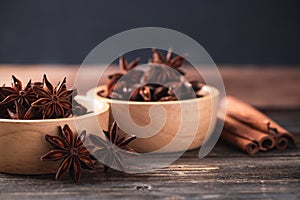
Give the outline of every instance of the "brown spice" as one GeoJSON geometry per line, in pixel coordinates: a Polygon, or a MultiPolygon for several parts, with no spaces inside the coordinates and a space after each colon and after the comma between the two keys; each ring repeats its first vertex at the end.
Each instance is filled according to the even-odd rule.
{"type": "Polygon", "coordinates": [[[295,136],[283,128],[278,124],[274,121],[256,109],[248,104],[242,101],[230,96],[226,97],[226,114],[224,126],[224,129],[221,135],[222,138],[229,143],[241,149],[250,154],[253,154],[257,152],[256,145],[262,150],[266,150],[274,148],[274,147],[279,150],[282,150],[288,147],[288,144],[293,147],[295,144],[295,136]]]}
{"type": "Polygon", "coordinates": [[[259,145],[260,150],[265,151],[271,149],[275,146],[275,141],[273,137],[260,131],[253,129],[233,118],[229,116],[226,116],[224,125],[224,129],[238,136],[248,140],[252,142],[254,142],[259,145]]]}
{"type": "Polygon", "coordinates": [[[72,104],[71,99],[73,92],[73,90],[67,90],[66,87],[66,78],[64,79],[62,83],[59,84],[55,87],[49,82],[46,76],[47,75],[44,75],[43,82],[43,87],[41,88],[42,87],[33,86],[33,89],[39,98],[38,100],[32,103],[32,106],[35,107],[39,108],[41,110],[43,119],[48,118],[61,118],[66,117],[70,112],[71,114],[72,104]]]}
{"type": "Polygon", "coordinates": [[[13,119],[39,119],[58,118],[62,118],[71,116],[82,115],[87,113],[87,109],[78,103],[74,98],[77,95],[76,90],[67,90],[66,83],[66,78],[60,83],[55,87],[50,83],[45,74],[42,82],[33,82],[29,81],[24,89],[23,89],[21,81],[14,76],[12,76],[12,86],[8,87],[4,86],[0,87],[0,118],[13,119]]]}
{"type": "Polygon", "coordinates": [[[164,57],[157,49],[153,48],[152,51],[153,52],[152,57],[153,58],[149,60],[150,65],[151,64],[162,64],[170,67],[176,70],[182,74],[182,75],[186,74],[178,68],[181,67],[185,60],[185,56],[177,56],[173,58],[173,56],[172,49],[169,49],[167,54],[165,58],[164,57]]]}
{"type": "Polygon", "coordinates": [[[256,154],[259,150],[259,147],[257,143],[239,136],[225,130],[223,130],[221,135],[222,139],[226,141],[228,143],[235,146],[240,149],[251,155],[252,155],[256,154]]]}
{"type": "Polygon", "coordinates": [[[228,115],[246,124],[256,130],[263,132],[272,136],[275,138],[275,147],[280,150],[283,150],[289,146],[287,145],[294,146],[296,142],[295,140],[295,136],[291,133],[285,129],[273,120],[253,107],[233,97],[230,96],[226,98],[227,109],[226,107],[227,116],[228,115]]]}
{"type": "Polygon", "coordinates": [[[97,149],[93,154],[96,158],[100,158],[103,159],[104,163],[108,165],[104,165],[105,169],[104,168],[105,172],[111,167],[108,166],[113,166],[121,170],[124,170],[124,165],[123,160],[124,158],[133,157],[139,156],[138,155],[132,148],[128,146],[129,143],[136,139],[136,137],[131,135],[126,135],[128,136],[122,137],[120,135],[120,131],[118,127],[116,122],[113,122],[113,123],[109,132],[107,131],[103,131],[106,137],[104,141],[100,136],[96,135],[90,135],[90,139],[97,149]]]}
{"type": "Polygon", "coordinates": [[[41,160],[53,160],[51,161],[63,160],[60,165],[55,178],[60,179],[69,171],[75,182],[79,182],[81,175],[81,168],[88,169],[95,169],[94,164],[91,159],[91,155],[87,149],[83,144],[86,138],[86,131],[83,131],[79,136],[75,135],[67,124],[62,128],[60,126],[60,137],[47,135],[45,137],[46,141],[50,143],[51,145],[55,147],[55,150],[52,150],[46,154],[41,157],[41,160]]]}
{"type": "Polygon", "coordinates": [[[29,81],[24,89],[23,88],[22,82],[14,76],[12,76],[12,80],[11,87],[3,87],[1,88],[2,92],[2,96],[3,95],[7,96],[0,102],[1,105],[5,105],[14,104],[15,102],[25,107],[25,108],[29,108],[30,107],[32,102],[34,102],[37,98],[31,87],[31,80],[29,80],[29,81]]]}
{"type": "Polygon", "coordinates": [[[129,70],[135,67],[139,63],[139,58],[129,64],[122,55],[119,60],[120,71],[122,72],[111,74],[106,84],[106,89],[98,92],[98,95],[103,97],[120,100],[141,101],[153,102],[154,101],[168,101],[183,100],[197,97],[201,97],[204,95],[199,93],[203,85],[196,81],[189,82],[183,77],[184,73],[178,68],[181,67],[185,60],[184,56],[177,56],[173,58],[172,50],[169,50],[165,58],[157,49],[153,49],[153,58],[149,61],[150,65],[150,69],[144,72],[144,71],[134,69],[128,73],[129,70]],[[125,73],[126,75],[126,80],[121,79],[125,73]]]}

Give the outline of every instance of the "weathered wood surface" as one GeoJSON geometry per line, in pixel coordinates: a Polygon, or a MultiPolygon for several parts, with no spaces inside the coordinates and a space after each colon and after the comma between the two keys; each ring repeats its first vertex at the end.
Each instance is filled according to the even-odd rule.
{"type": "MultiPolygon", "coordinates": [[[[185,153],[180,159],[168,167],[157,171],[141,174],[125,174],[118,172],[111,174],[105,175],[101,169],[93,172],[84,172],[82,179],[80,184],[74,184],[68,176],[60,181],[53,180],[53,175],[31,176],[21,176],[4,174],[0,174],[0,199],[95,199],[300,199],[300,145],[293,149],[289,149],[285,151],[279,151],[261,152],[254,156],[249,156],[238,150],[220,141],[209,155],[202,159],[197,158],[198,150],[185,153]]],[[[300,131],[300,110],[264,110],[264,112],[292,132],[296,133],[299,141],[300,131]]]]}
{"type": "MultiPolygon", "coordinates": [[[[177,161],[167,168],[144,174],[129,174],[117,173],[105,175],[101,169],[93,172],[84,172],[80,184],[74,184],[68,176],[61,181],[53,181],[53,175],[33,176],[23,176],[0,174],[0,200],[9,199],[111,199],[244,199],[300,199],[300,145],[293,149],[282,151],[261,152],[254,156],[249,156],[237,149],[226,144],[219,142],[210,154],[202,159],[197,158],[198,151],[187,152],[177,161]]],[[[257,106],[266,107],[300,107],[300,94],[299,90],[300,78],[300,69],[283,67],[269,68],[259,68],[259,66],[244,68],[232,68],[227,66],[220,69],[228,93],[257,106]]],[[[45,72],[52,81],[59,81],[63,76],[68,76],[70,87],[76,75],[78,66],[58,66],[36,65],[25,68],[19,65],[0,65],[0,83],[9,83],[12,73],[26,81],[29,77],[36,81],[40,79],[45,72]]],[[[275,110],[264,110],[269,115],[290,131],[298,134],[298,142],[300,138],[300,110],[295,109],[275,110]]],[[[90,74],[94,73],[97,68],[91,68],[90,74]]]]}

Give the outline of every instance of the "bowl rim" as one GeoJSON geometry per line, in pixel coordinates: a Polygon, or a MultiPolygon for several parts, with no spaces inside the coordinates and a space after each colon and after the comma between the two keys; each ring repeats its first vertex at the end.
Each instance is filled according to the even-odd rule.
{"type": "Polygon", "coordinates": [[[207,99],[211,99],[219,96],[220,93],[218,89],[212,86],[208,85],[204,85],[203,87],[207,88],[208,92],[211,95],[206,95],[202,97],[193,98],[191,99],[172,101],[151,102],[137,101],[116,100],[115,100],[104,97],[102,97],[97,94],[101,89],[106,88],[106,85],[100,85],[100,86],[93,88],[87,91],[86,96],[93,97],[94,99],[98,99],[98,100],[114,104],[115,103],[120,104],[139,105],[169,105],[183,103],[190,103],[195,101],[203,101],[207,99]]]}
{"type": "Polygon", "coordinates": [[[74,98],[81,98],[89,101],[93,101],[94,105],[101,105],[102,107],[102,108],[93,112],[78,116],[72,117],[63,118],[51,119],[26,119],[28,120],[20,119],[4,119],[0,118],[0,124],[1,122],[10,123],[8,122],[15,123],[38,123],[42,122],[46,123],[53,122],[58,122],[65,121],[78,120],[84,118],[93,117],[105,112],[109,110],[109,105],[105,102],[100,102],[88,96],[78,95],[74,98]]]}

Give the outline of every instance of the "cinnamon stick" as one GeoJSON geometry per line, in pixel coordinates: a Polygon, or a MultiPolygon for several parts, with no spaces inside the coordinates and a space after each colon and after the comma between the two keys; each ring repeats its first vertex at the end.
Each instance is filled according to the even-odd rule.
{"type": "Polygon", "coordinates": [[[221,134],[222,139],[228,143],[235,146],[240,149],[249,154],[252,155],[256,154],[259,150],[259,148],[258,144],[254,142],[234,134],[225,130],[223,130],[221,134]]]}
{"type": "Polygon", "coordinates": [[[252,128],[270,135],[275,138],[275,148],[279,150],[285,149],[290,145],[295,145],[296,141],[295,136],[288,131],[282,127],[277,123],[256,109],[250,105],[239,100],[229,95],[226,99],[226,115],[246,124],[252,128]]]}
{"type": "Polygon", "coordinates": [[[274,148],[275,144],[275,142],[274,137],[258,130],[252,128],[241,122],[230,116],[226,114],[224,125],[224,129],[232,134],[236,135],[240,137],[248,140],[257,144],[260,150],[265,151],[274,148]]]}

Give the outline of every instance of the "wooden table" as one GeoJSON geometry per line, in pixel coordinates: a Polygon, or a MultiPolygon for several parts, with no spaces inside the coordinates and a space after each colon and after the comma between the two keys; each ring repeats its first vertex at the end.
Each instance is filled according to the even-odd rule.
{"type": "MultiPolygon", "coordinates": [[[[141,174],[124,174],[120,172],[105,174],[101,168],[95,171],[83,173],[81,183],[75,185],[67,175],[62,181],[53,181],[53,175],[23,176],[16,175],[0,174],[0,199],[92,199],[208,199],[300,199],[300,147],[299,143],[295,148],[282,151],[261,152],[254,156],[250,156],[220,141],[208,156],[202,159],[197,158],[198,150],[187,152],[178,160],[169,167],[152,172],[141,174]]],[[[252,104],[260,106],[264,112],[292,132],[296,134],[299,142],[300,130],[300,103],[299,98],[300,92],[284,96],[280,96],[282,101],[279,107],[277,99],[265,102],[265,98],[257,100],[253,97],[248,98],[252,104]]],[[[230,93],[241,98],[247,98],[247,93],[240,89],[241,85],[247,85],[253,87],[247,78],[242,80],[241,76],[235,77],[240,69],[224,68],[222,72],[226,85],[230,82],[230,93]],[[235,94],[235,90],[241,92],[235,94]]],[[[292,91],[299,91],[300,70],[296,69],[282,70],[281,75],[287,78],[291,75],[289,80],[284,80],[282,86],[292,91]]],[[[238,74],[245,76],[250,74],[254,77],[260,75],[259,82],[266,82],[266,77],[270,78],[270,74],[266,73],[269,69],[254,72],[252,67],[238,74]],[[265,77],[260,76],[265,73],[265,77]]],[[[12,73],[21,73],[19,65],[9,68],[0,66],[0,80],[12,73]]],[[[272,92],[273,88],[269,86],[272,90],[264,91],[273,97],[279,94],[277,90],[272,92]]],[[[67,69],[72,75],[76,71],[76,67],[71,67],[67,69]]],[[[262,88],[256,87],[258,93],[263,93],[262,88]]],[[[62,68],[62,73],[66,73],[66,68],[62,68]]],[[[46,68],[54,73],[54,69],[46,68]]],[[[23,74],[26,77],[30,71],[23,74]]],[[[275,85],[282,85],[275,82],[275,85]]]]}

